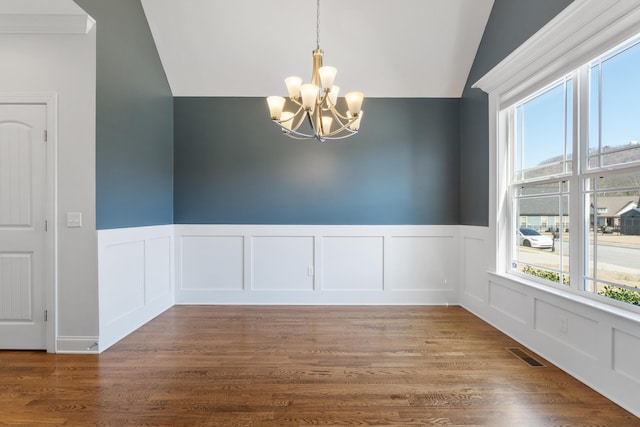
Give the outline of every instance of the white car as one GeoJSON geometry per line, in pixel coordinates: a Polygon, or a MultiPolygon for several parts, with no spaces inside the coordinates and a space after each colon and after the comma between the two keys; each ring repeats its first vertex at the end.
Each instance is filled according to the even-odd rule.
{"type": "Polygon", "coordinates": [[[519,244],[522,246],[537,248],[553,248],[553,240],[551,237],[541,234],[537,231],[533,229],[529,228],[520,228],[518,232],[519,240],[519,244]]]}

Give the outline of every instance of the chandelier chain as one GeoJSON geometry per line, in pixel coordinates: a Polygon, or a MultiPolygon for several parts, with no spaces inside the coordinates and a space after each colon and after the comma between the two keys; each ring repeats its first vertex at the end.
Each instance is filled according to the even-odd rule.
{"type": "Polygon", "coordinates": [[[317,0],[317,14],[316,19],[317,17],[316,28],[316,41],[317,49],[321,48],[320,47],[320,0],[317,0]]]}

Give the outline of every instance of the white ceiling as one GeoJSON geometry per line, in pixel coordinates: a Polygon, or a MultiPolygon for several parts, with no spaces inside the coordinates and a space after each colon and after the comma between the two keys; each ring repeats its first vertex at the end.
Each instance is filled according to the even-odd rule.
{"type": "MultiPolygon", "coordinates": [[[[311,52],[316,46],[316,1],[308,0],[142,0],[142,4],[174,96],[263,96],[286,93],[283,79],[290,75],[298,75],[306,81],[310,79],[312,60],[311,52]]],[[[324,65],[333,65],[339,70],[335,80],[343,91],[360,90],[370,97],[460,97],[492,7],[494,0],[320,0],[320,46],[324,51],[324,65]]]]}

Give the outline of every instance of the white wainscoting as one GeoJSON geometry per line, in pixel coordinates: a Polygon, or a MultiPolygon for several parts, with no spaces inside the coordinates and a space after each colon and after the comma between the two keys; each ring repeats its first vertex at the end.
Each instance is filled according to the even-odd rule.
{"type": "Polygon", "coordinates": [[[265,225],[175,225],[176,304],[449,304],[458,304],[458,226],[417,226],[405,225],[374,226],[265,225]]]}
{"type": "Polygon", "coordinates": [[[98,230],[99,306],[99,329],[100,335],[97,346],[92,347],[92,352],[101,352],[161,313],[174,305],[174,258],[173,225],[156,226],[102,230],[98,230]]]}
{"type": "Polygon", "coordinates": [[[485,249],[490,246],[490,229],[483,227],[460,226],[460,304],[467,309],[618,404],[640,417],[640,315],[620,309],[616,309],[588,298],[565,293],[543,285],[525,284],[505,276],[486,272],[490,263],[485,249]]]}

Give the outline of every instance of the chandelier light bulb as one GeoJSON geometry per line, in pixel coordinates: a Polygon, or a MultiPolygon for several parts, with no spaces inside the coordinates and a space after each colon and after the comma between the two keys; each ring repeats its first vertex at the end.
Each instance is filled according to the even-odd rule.
{"type": "Polygon", "coordinates": [[[333,85],[337,71],[336,67],[327,66],[323,66],[318,69],[321,84],[323,91],[330,90],[333,86],[333,85]]]}
{"type": "Polygon", "coordinates": [[[302,104],[303,109],[308,110],[313,110],[315,107],[319,92],[319,87],[314,84],[303,84],[300,89],[302,104]]]}
{"type": "MultiPolygon", "coordinates": [[[[353,131],[358,131],[360,126],[360,125],[364,112],[362,109],[359,113],[359,114],[355,120],[351,123],[350,122],[349,128],[353,131]]],[[[350,119],[354,117],[349,111],[347,114],[350,119]]]]}
{"type": "Polygon", "coordinates": [[[347,103],[348,109],[352,116],[357,116],[361,109],[363,101],[364,95],[362,92],[350,92],[345,95],[345,99],[347,103]]]}
{"type": "Polygon", "coordinates": [[[333,85],[328,95],[329,100],[334,107],[337,103],[338,96],[340,91],[340,87],[337,85],[333,85]]]}
{"type": "Polygon", "coordinates": [[[333,118],[329,116],[323,116],[322,118],[322,122],[321,133],[324,135],[329,134],[332,126],[333,118]]]}
{"type": "Polygon", "coordinates": [[[300,90],[302,82],[302,78],[295,76],[290,76],[285,79],[285,83],[288,91],[289,99],[297,99],[300,95],[300,90]]]}
{"type": "Polygon", "coordinates": [[[267,101],[270,112],[271,119],[279,120],[281,116],[285,101],[285,98],[278,96],[267,96],[267,101]]]}

